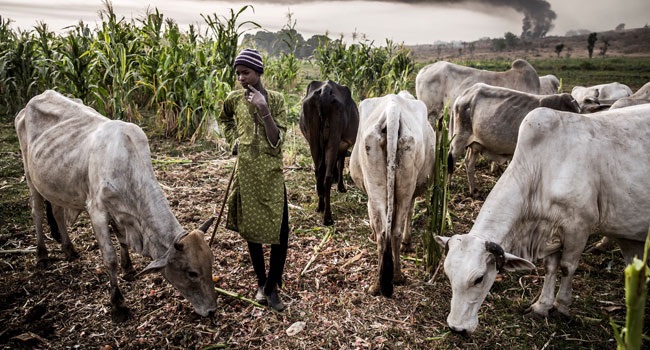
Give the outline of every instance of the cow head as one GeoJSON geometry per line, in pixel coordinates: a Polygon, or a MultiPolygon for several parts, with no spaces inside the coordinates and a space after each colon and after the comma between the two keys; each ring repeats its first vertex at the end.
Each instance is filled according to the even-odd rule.
{"type": "Polygon", "coordinates": [[[164,255],[154,260],[142,271],[138,275],[159,271],[192,304],[196,313],[202,316],[208,316],[216,310],[216,294],[212,277],[213,254],[204,238],[204,234],[208,227],[207,222],[200,229],[192,231],[188,234],[180,236],[164,255]]]}
{"type": "Polygon", "coordinates": [[[448,325],[453,331],[471,333],[478,327],[478,310],[494,282],[497,274],[500,270],[513,271],[524,269],[534,269],[535,267],[532,263],[526,260],[505,252],[498,244],[470,235],[465,235],[455,235],[451,237],[436,236],[436,241],[446,248],[446,257],[444,263],[444,269],[452,287],[452,296],[450,312],[447,318],[448,325]]]}

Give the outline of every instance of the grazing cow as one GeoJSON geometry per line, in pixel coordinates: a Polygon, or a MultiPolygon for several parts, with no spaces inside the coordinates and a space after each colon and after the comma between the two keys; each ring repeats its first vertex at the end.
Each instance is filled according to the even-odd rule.
{"type": "Polygon", "coordinates": [[[617,241],[627,262],[635,255],[641,258],[650,220],[650,140],[647,136],[650,126],[650,104],[602,112],[589,116],[543,108],[538,108],[530,112],[521,123],[518,140],[513,159],[486,199],[469,233],[436,238],[439,244],[446,246],[444,268],[452,289],[451,309],[447,321],[452,330],[472,333],[478,325],[478,310],[494,281],[498,271],[505,270],[534,269],[533,260],[544,258],[546,275],[540,296],[529,310],[546,317],[553,308],[568,316],[572,297],[572,280],[588,238],[595,230],[617,241]],[[553,298],[558,269],[562,272],[559,290],[553,298]]]}
{"type": "Polygon", "coordinates": [[[323,212],[323,225],[333,225],[330,203],[330,190],[333,182],[338,181],[338,192],[347,192],[343,180],[343,170],[348,149],[354,145],[356,139],[359,117],[357,106],[352,98],[350,89],[331,81],[312,81],[307,88],[307,93],[302,103],[302,110],[300,118],[300,130],[309,143],[310,150],[314,165],[318,198],[317,212],[323,212]]]}
{"type": "Polygon", "coordinates": [[[580,86],[573,87],[571,94],[581,107],[581,113],[591,113],[607,109],[616,101],[621,98],[629,96],[633,94],[631,89],[627,85],[616,82],[611,83],[601,84],[588,87],[580,86]]]}
{"type": "Polygon", "coordinates": [[[402,241],[406,246],[410,240],[411,221],[415,197],[425,192],[428,178],[433,171],[435,152],[435,133],[427,118],[426,106],[404,90],[397,95],[392,94],[381,97],[366,99],[360,103],[360,123],[356,143],[350,159],[350,173],[355,184],[368,195],[368,212],[372,234],[375,238],[378,246],[379,264],[379,273],[376,281],[368,291],[373,295],[381,294],[388,297],[392,296],[394,283],[403,282],[399,254],[402,241]]]}
{"type": "Polygon", "coordinates": [[[65,254],[70,260],[77,255],[66,231],[66,226],[74,222],[81,211],[87,211],[109,276],[113,322],[124,322],[130,315],[118,285],[117,272],[117,257],[110,238],[109,223],[113,224],[121,247],[120,263],[125,273],[132,277],[134,273],[128,249],[154,259],[140,274],[158,271],[190,301],[198,315],[207,316],[216,311],[216,295],[212,279],[213,255],[200,230],[185,232],[170,209],[153,171],[147,137],[139,127],[130,123],[108,119],[89,107],[65,97],[57,92],[49,90],[30,100],[16,117],[15,124],[22,154],[26,180],[30,193],[33,219],[36,225],[38,266],[47,266],[48,256],[43,234],[43,221],[44,203],[50,203],[65,254]]]}
{"type": "Polygon", "coordinates": [[[560,80],[554,75],[551,74],[539,77],[540,83],[540,89],[539,94],[549,95],[554,94],[560,93],[559,88],[560,90],[560,80]]]}
{"type": "Polygon", "coordinates": [[[531,93],[538,94],[540,90],[540,81],[536,71],[526,60],[518,59],[512,62],[511,69],[504,72],[497,72],[478,69],[459,65],[445,61],[440,61],[426,66],[419,71],[416,77],[416,96],[427,105],[429,121],[434,124],[442,116],[441,112],[447,103],[451,106],[457,97],[466,89],[479,82],[495,86],[500,86],[531,93]]]}
{"type": "Polygon", "coordinates": [[[641,104],[645,104],[650,103],[650,82],[645,84],[638,90],[630,96],[621,98],[612,104],[610,108],[611,109],[621,108],[641,104]]]}
{"type": "Polygon", "coordinates": [[[519,127],[526,114],[537,107],[547,107],[557,110],[579,113],[579,106],[569,93],[548,95],[539,95],[522,92],[506,88],[477,83],[460,95],[453,106],[449,131],[451,142],[448,157],[448,170],[450,175],[453,171],[455,163],[466,149],[465,161],[470,193],[475,198],[479,196],[474,175],[476,158],[478,154],[482,154],[485,158],[499,163],[503,163],[510,159],[515,149],[519,127]]]}

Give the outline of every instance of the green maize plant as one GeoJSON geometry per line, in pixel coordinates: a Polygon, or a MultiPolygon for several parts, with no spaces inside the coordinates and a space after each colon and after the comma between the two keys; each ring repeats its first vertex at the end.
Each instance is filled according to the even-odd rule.
{"type": "Polygon", "coordinates": [[[16,43],[15,33],[10,29],[11,21],[0,16],[0,115],[12,114],[16,108],[15,101],[15,94],[11,93],[16,90],[16,80],[12,73],[13,57],[14,57],[13,50],[14,46],[16,43]]]}
{"type": "Polygon", "coordinates": [[[212,58],[210,63],[224,70],[222,77],[231,87],[234,87],[236,80],[232,64],[238,53],[238,45],[240,37],[248,31],[262,26],[253,21],[248,21],[238,22],[240,15],[249,9],[254,10],[251,5],[245,5],[236,12],[230,8],[230,17],[214,15],[202,16],[208,25],[213,37],[205,36],[211,39],[211,54],[212,58]]]}
{"type": "Polygon", "coordinates": [[[97,40],[93,42],[90,49],[91,61],[89,65],[89,71],[93,72],[91,87],[93,91],[96,107],[99,112],[110,118],[130,121],[139,120],[140,116],[132,96],[137,86],[137,64],[138,44],[135,27],[132,23],[127,23],[123,18],[118,21],[110,1],[105,3],[106,9],[99,13],[103,20],[102,25],[97,34],[97,40]]]}
{"type": "Polygon", "coordinates": [[[6,106],[6,113],[14,114],[23,107],[30,98],[40,93],[37,83],[37,78],[39,74],[38,67],[41,58],[37,40],[31,32],[18,30],[18,32],[8,35],[10,39],[0,54],[0,64],[2,71],[0,75],[2,78],[1,96],[2,102],[2,106],[6,106]]]}
{"type": "Polygon", "coordinates": [[[58,55],[55,50],[58,45],[58,39],[53,32],[48,30],[47,24],[40,22],[34,27],[37,36],[35,37],[37,48],[35,51],[36,57],[35,56],[36,71],[35,82],[38,93],[42,92],[43,90],[57,86],[58,78],[58,74],[55,63],[58,55]]]}
{"type": "Polygon", "coordinates": [[[385,47],[374,47],[372,42],[365,41],[348,46],[341,39],[321,42],[316,51],[315,58],[322,78],[332,80],[349,87],[352,91],[354,99],[358,101],[370,97],[375,97],[410,89],[411,76],[414,69],[414,64],[410,56],[410,52],[388,40],[385,47]]]}
{"type": "Polygon", "coordinates": [[[648,338],[643,335],[643,331],[645,314],[645,307],[648,291],[648,285],[650,274],[650,270],[647,265],[648,261],[648,251],[650,248],[650,229],[646,239],[643,260],[639,260],[636,256],[633,260],[625,269],[625,277],[626,321],[625,327],[619,332],[618,328],[613,321],[610,321],[614,331],[619,350],[636,350],[641,349],[643,338],[648,338]]]}
{"type": "Polygon", "coordinates": [[[427,208],[428,228],[423,237],[424,247],[424,266],[426,271],[430,274],[434,272],[440,261],[442,255],[441,250],[434,238],[437,235],[445,235],[447,228],[450,223],[447,210],[449,198],[448,187],[448,165],[446,161],[450,143],[447,130],[447,126],[449,119],[449,115],[448,106],[445,106],[442,119],[438,125],[438,130],[436,130],[436,156],[433,176],[430,180],[430,184],[429,188],[431,200],[427,208]]]}
{"type": "Polygon", "coordinates": [[[292,19],[292,12],[287,13],[288,21],[282,29],[281,33],[282,46],[286,46],[286,50],[279,48],[280,52],[279,58],[272,60],[267,56],[265,62],[267,81],[270,88],[280,91],[291,91],[296,90],[299,80],[299,73],[301,62],[296,57],[296,51],[298,48],[298,38],[299,34],[295,29],[296,21],[292,19]]]}
{"type": "Polygon", "coordinates": [[[53,63],[57,72],[57,85],[60,92],[67,93],[80,99],[87,103],[90,97],[91,90],[90,81],[87,77],[90,76],[89,68],[91,61],[89,53],[94,39],[88,26],[81,21],[68,32],[68,34],[60,39],[53,58],[53,63]]]}

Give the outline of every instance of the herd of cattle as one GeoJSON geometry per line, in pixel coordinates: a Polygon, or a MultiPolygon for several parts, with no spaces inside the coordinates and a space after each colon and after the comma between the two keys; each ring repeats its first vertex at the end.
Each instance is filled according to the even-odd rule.
{"type": "MultiPolygon", "coordinates": [[[[442,61],[424,67],[416,76],[416,98],[406,91],[361,101],[357,107],[349,88],[330,81],[314,81],[308,86],[300,118],[300,128],[309,145],[314,165],[319,211],[326,226],[334,223],[330,206],[330,187],[335,181],[339,192],[344,192],[343,168],[348,155],[350,176],[358,188],[366,193],[371,233],[377,243],[379,268],[368,292],[391,297],[394,283],[401,282],[400,249],[409,245],[414,198],[424,193],[435,163],[436,135],[434,130],[446,105],[450,106],[448,169],[451,173],[464,152],[470,195],[477,196],[473,168],[478,154],[497,162],[511,161],[485,200],[470,233],[435,238],[446,250],[444,268],[453,292],[447,323],[453,331],[472,333],[478,325],[478,311],[500,270],[535,269],[534,260],[544,259],[546,275],[542,291],[530,310],[545,316],[553,309],[568,315],[572,297],[572,279],[589,236],[596,231],[618,243],[627,262],[642,254],[650,217],[650,82],[633,94],[629,87],[616,83],[574,88],[571,94],[559,92],[560,82],[554,75],[540,77],[529,63],[518,58],[505,73],[480,70],[442,61]],[[558,269],[562,272],[559,291],[554,295],[558,269]]],[[[15,118],[36,229],[38,265],[47,265],[48,259],[43,232],[44,212],[53,232],[59,232],[63,251],[71,259],[77,256],[66,230],[82,210],[88,212],[110,279],[112,317],[115,322],[127,320],[129,312],[118,286],[118,257],[111,242],[109,226],[113,227],[121,247],[119,264],[126,277],[136,277],[127,249],[154,259],[140,274],[158,271],[191,302],[196,312],[205,317],[217,310],[211,270],[213,255],[203,236],[211,221],[187,234],[173,214],[153,173],[147,137],[138,126],[104,117],[88,106],[50,90],[31,99],[15,118]]]]}

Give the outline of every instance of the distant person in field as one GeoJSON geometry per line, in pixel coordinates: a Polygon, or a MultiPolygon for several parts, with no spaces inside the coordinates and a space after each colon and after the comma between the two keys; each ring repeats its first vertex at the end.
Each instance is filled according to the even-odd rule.
{"type": "Polygon", "coordinates": [[[282,146],[286,129],[286,111],[284,98],[281,93],[265,89],[261,79],[264,69],[262,58],[259,52],[253,49],[246,49],[240,52],[233,63],[237,78],[243,89],[233,91],[226,98],[219,120],[228,141],[238,159],[232,186],[232,191],[228,199],[228,216],[226,227],[239,233],[247,242],[251,260],[258,284],[255,300],[281,312],[285,307],[278,293],[282,285],[282,278],[287,255],[289,230],[287,197],[283,174],[283,161],[282,146]],[[268,275],[266,271],[263,244],[271,244],[268,275]]]}

